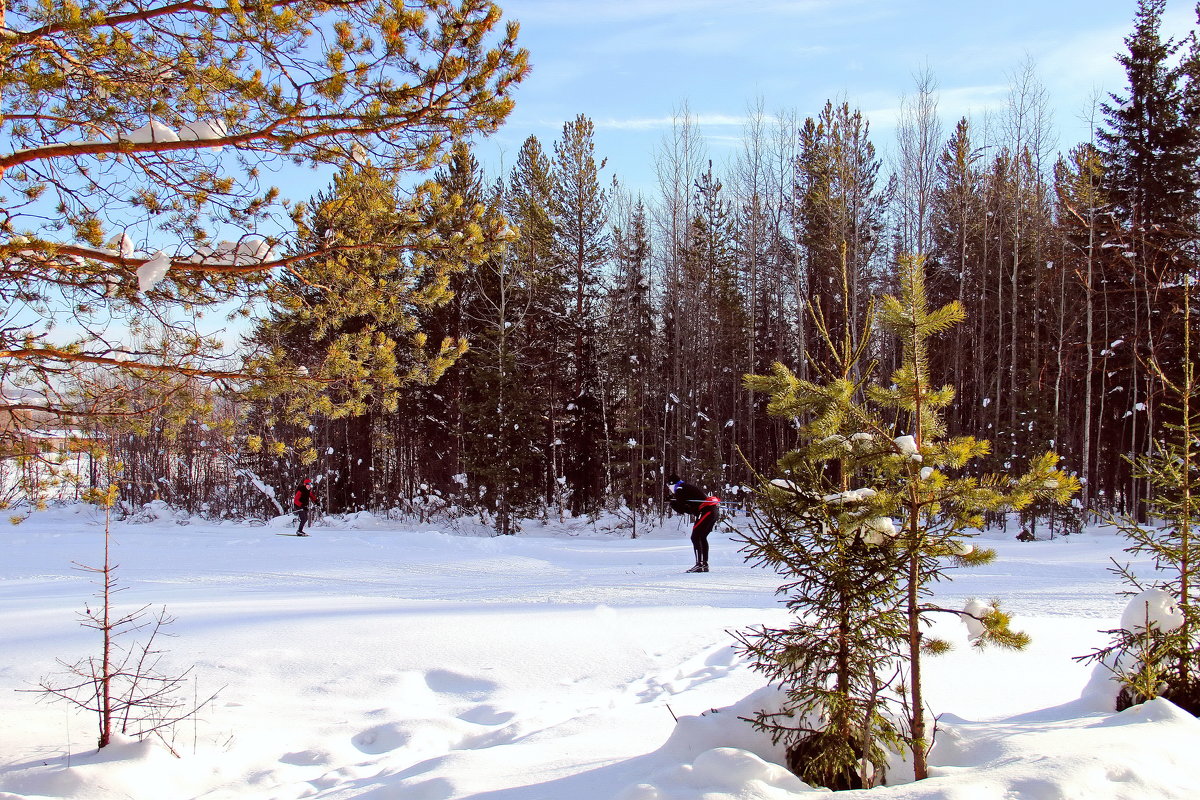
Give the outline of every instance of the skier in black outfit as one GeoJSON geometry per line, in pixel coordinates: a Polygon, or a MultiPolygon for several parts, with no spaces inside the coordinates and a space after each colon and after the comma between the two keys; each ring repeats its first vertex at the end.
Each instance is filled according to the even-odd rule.
{"type": "Polygon", "coordinates": [[[296,491],[293,498],[293,504],[298,510],[299,525],[296,534],[298,536],[309,536],[304,531],[304,527],[309,522],[310,508],[311,504],[315,503],[316,498],[312,491],[312,479],[304,479],[296,491]]]}
{"type": "Polygon", "coordinates": [[[671,497],[670,504],[675,511],[696,517],[691,536],[696,562],[687,572],[692,573],[709,572],[709,547],[707,539],[719,518],[719,510],[720,498],[708,495],[699,487],[681,480],[677,474],[671,474],[667,480],[671,497]]]}

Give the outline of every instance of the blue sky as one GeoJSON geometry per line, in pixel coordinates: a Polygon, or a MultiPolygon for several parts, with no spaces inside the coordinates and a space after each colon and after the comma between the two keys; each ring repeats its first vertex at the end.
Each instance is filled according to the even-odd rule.
{"type": "MultiPolygon", "coordinates": [[[[1131,29],[1136,0],[783,0],[501,0],[506,18],[521,22],[521,44],[530,50],[533,73],[517,91],[517,107],[504,129],[479,149],[489,173],[509,170],[522,141],[533,133],[548,150],[566,121],[583,112],[596,123],[597,156],[609,158],[605,176],[616,173],[632,188],[653,193],[653,158],[675,111],[686,102],[706,138],[710,156],[718,167],[734,152],[747,110],[760,98],[768,114],[784,110],[815,117],[827,99],[846,100],[869,117],[876,146],[884,155],[891,147],[901,97],[914,91],[914,74],[928,67],[938,83],[940,115],[947,129],[965,114],[979,119],[986,110],[1003,110],[1013,76],[1030,60],[1047,91],[1061,150],[1087,138],[1086,114],[1098,92],[1122,91],[1124,73],[1114,59],[1131,29]]],[[[1195,27],[1195,0],[1168,0],[1163,33],[1180,36],[1195,27]]]]}

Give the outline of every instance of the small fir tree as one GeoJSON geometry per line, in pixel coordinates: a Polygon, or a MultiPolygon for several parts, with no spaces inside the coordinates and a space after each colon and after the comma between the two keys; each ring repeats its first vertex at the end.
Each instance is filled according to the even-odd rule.
{"type": "MultiPolygon", "coordinates": [[[[970,462],[989,453],[987,442],[947,435],[941,414],[954,398],[952,387],[932,388],[929,378],[928,340],[962,320],[963,310],[956,302],[930,313],[925,296],[923,260],[912,256],[900,262],[900,296],[885,298],[879,326],[902,341],[903,359],[888,388],[870,382],[870,370],[860,368],[865,344],[855,344],[848,325],[840,343],[829,337],[820,312],[813,315],[838,368],[823,385],[797,380],[781,365],[772,378],[748,378],[752,387],[772,394],[771,414],[806,419],[804,431],[810,442],[780,461],[784,476],[765,489],[762,521],[748,543],[750,557],[769,563],[793,580],[781,587],[798,622],[792,629],[742,637],[760,668],[788,691],[783,713],[794,720],[772,730],[794,742],[788,752],[805,760],[792,766],[800,774],[832,786],[870,785],[883,761],[883,747],[900,743],[912,752],[915,778],[926,778],[927,733],[921,671],[923,655],[947,651],[949,643],[925,637],[922,627],[932,613],[954,613],[967,623],[975,646],[1024,647],[1028,637],[1012,630],[998,603],[971,602],[961,611],[931,601],[932,587],[954,568],[988,563],[995,551],[977,549],[965,540],[982,524],[984,512],[1021,508],[1037,500],[1064,502],[1079,488],[1076,480],[1057,469],[1057,456],[1049,452],[1034,459],[1030,471],[1018,477],[969,475],[970,462]],[[904,722],[895,723],[887,713],[892,704],[904,708],[904,722]]],[[[768,730],[777,720],[761,714],[757,723],[768,730]]]]}
{"type": "Polygon", "coordinates": [[[786,699],[778,712],[759,712],[752,723],[786,745],[789,767],[806,782],[835,789],[865,788],[882,781],[888,750],[901,750],[901,734],[887,708],[895,698],[889,691],[906,626],[897,599],[897,551],[882,544],[894,530],[886,499],[870,488],[850,488],[868,478],[879,452],[875,444],[884,425],[860,400],[872,368],[862,363],[870,339],[855,340],[848,324],[838,342],[831,336],[818,305],[809,309],[833,359],[825,366],[823,383],[800,380],[779,363],[771,376],[747,376],[748,388],[768,394],[771,415],[808,420],[801,432],[806,443],[779,461],[780,478],[764,484],[743,549],[748,560],[772,567],[787,579],[778,590],[794,617],[787,629],[755,629],[736,636],[756,667],[784,690],[786,699]]]}

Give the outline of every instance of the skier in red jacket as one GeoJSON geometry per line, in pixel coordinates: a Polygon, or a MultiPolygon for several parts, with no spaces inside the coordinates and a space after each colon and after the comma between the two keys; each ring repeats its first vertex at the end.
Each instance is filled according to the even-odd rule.
{"type": "Polygon", "coordinates": [[[691,537],[697,563],[686,572],[693,573],[709,573],[709,547],[707,539],[719,518],[720,497],[710,496],[697,486],[681,480],[677,474],[671,474],[667,479],[670,495],[670,506],[677,512],[696,516],[691,537]]]}
{"type": "Polygon", "coordinates": [[[299,523],[296,536],[309,536],[303,530],[309,520],[310,506],[315,503],[316,498],[312,491],[312,479],[304,479],[296,491],[293,498],[293,506],[298,509],[298,517],[299,523]]]}

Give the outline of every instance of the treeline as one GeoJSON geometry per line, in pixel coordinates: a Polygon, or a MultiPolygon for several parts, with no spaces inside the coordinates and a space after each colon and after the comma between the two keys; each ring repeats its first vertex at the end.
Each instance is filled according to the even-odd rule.
{"type": "MultiPolygon", "coordinates": [[[[933,379],[958,392],[946,419],[952,433],[989,439],[994,447],[979,469],[1024,470],[1031,454],[1054,448],[1083,481],[1082,506],[1137,513],[1148,492],[1125,458],[1148,452],[1175,412],[1164,384],[1178,366],[1188,282],[1195,272],[1200,190],[1200,48],[1159,35],[1163,0],[1141,0],[1121,61],[1129,85],[1096,107],[1095,140],[1058,151],[1045,93],[1030,65],[1016,74],[1003,112],[944,125],[932,76],[921,76],[904,105],[886,163],[861,112],[833,101],[812,116],[751,110],[735,157],[715,166],[686,107],[653,157],[659,186],[654,196],[631,196],[595,151],[593,124],[581,113],[550,144],[529,136],[509,173],[490,180],[464,144],[422,190],[456,197],[457,216],[427,220],[428,235],[403,259],[350,250],[305,265],[301,303],[275,308],[252,335],[259,370],[309,369],[333,355],[354,366],[355,379],[284,393],[266,387],[221,403],[238,422],[203,442],[228,483],[250,480],[286,490],[301,475],[321,476],[328,508],[485,513],[504,534],[535,515],[657,508],[664,472],[676,471],[734,499],[794,445],[798,423],[775,420],[742,379],[782,362],[802,378],[822,378],[831,360],[822,331],[854,331],[866,323],[873,298],[895,290],[896,265],[906,253],[925,255],[931,306],[961,300],[968,319],[934,347],[933,379]],[[386,286],[420,270],[422,255],[450,245],[461,225],[508,226],[509,246],[480,265],[419,285],[403,309],[390,309],[386,286]]],[[[341,173],[308,207],[300,237],[365,244],[395,221],[405,190],[369,163],[341,173]]],[[[125,434],[112,437],[131,487],[173,485],[181,505],[212,501],[168,473],[196,467],[177,436],[169,446],[125,434]],[[134,458],[144,447],[172,458],[134,458]]],[[[871,354],[882,374],[890,374],[900,355],[881,338],[871,354]]],[[[228,497],[263,497],[242,487],[228,497]]]]}

